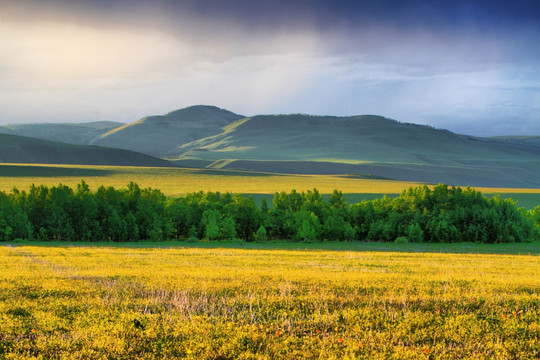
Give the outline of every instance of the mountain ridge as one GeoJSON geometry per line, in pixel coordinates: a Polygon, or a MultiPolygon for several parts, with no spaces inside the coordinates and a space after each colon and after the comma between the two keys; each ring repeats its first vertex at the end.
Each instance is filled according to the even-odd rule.
{"type": "Polygon", "coordinates": [[[154,156],[161,156],[173,147],[200,138],[219,133],[222,127],[244,116],[214,106],[198,105],[172,111],[164,115],[148,116],[137,121],[112,130],[95,140],[92,144],[109,147],[117,147],[145,153],[154,156]]]}

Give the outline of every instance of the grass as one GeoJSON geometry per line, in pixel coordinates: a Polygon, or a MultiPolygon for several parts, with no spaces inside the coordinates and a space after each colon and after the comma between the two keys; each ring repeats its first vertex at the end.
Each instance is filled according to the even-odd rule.
{"type": "Polygon", "coordinates": [[[413,182],[391,181],[385,181],[369,179],[349,179],[338,176],[310,175],[288,175],[212,169],[152,168],[144,167],[85,166],[79,165],[34,165],[0,164],[0,190],[11,190],[15,185],[20,189],[28,189],[31,184],[56,185],[60,182],[73,187],[83,179],[94,189],[101,185],[123,187],[130,181],[134,181],[142,187],[150,187],[162,190],[166,195],[173,196],[180,195],[201,190],[240,193],[263,194],[272,194],[277,191],[289,191],[293,189],[300,191],[316,188],[322,193],[331,193],[335,188],[347,193],[398,193],[407,188],[418,184],[413,182]]]}
{"type": "MultiPolygon", "coordinates": [[[[0,190],[10,191],[15,186],[22,190],[27,190],[31,184],[52,186],[61,183],[74,188],[83,178],[94,190],[101,185],[118,187],[123,187],[131,180],[143,187],[150,187],[159,189],[169,196],[176,196],[201,190],[252,194],[259,200],[265,195],[270,199],[274,192],[295,190],[302,191],[316,188],[323,194],[329,194],[335,189],[343,191],[351,204],[365,199],[369,200],[386,195],[397,196],[401,191],[419,183],[402,181],[350,178],[337,175],[290,175],[210,169],[157,168],[145,167],[107,166],[15,164],[0,164],[0,190]]],[[[540,204],[540,189],[476,188],[487,194],[500,194],[504,197],[513,197],[519,201],[519,205],[530,209],[540,204]]]]}
{"type": "Polygon", "coordinates": [[[111,358],[264,359],[353,359],[511,359],[532,359],[540,357],[540,277],[539,244],[518,244],[514,249],[490,245],[454,244],[449,245],[399,244],[197,244],[162,243],[167,248],[141,243],[126,245],[97,244],[93,246],[47,244],[40,246],[20,245],[0,248],[0,358],[45,358],[88,359],[111,358]],[[513,251],[517,248],[523,250],[520,255],[513,251]]]}

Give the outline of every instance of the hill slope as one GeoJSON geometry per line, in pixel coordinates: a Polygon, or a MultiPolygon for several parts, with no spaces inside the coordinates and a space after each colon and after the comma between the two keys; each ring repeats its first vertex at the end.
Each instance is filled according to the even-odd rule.
{"type": "Polygon", "coordinates": [[[104,121],[99,122],[81,123],[62,123],[58,124],[54,123],[18,124],[7,125],[0,129],[0,133],[5,133],[15,135],[31,137],[52,141],[56,141],[75,144],[90,144],[96,138],[113,129],[126,124],[123,124],[118,122],[104,121]]]}
{"type": "Polygon", "coordinates": [[[4,134],[0,134],[0,163],[32,163],[57,164],[111,165],[128,166],[153,166],[160,167],[172,165],[167,161],[127,150],[106,148],[94,146],[78,145],[55,142],[33,138],[4,134]]]}
{"type": "Polygon", "coordinates": [[[162,116],[154,116],[146,117],[138,121],[115,129],[103,135],[94,141],[93,144],[103,146],[127,149],[155,156],[160,156],[177,147],[186,143],[220,133],[221,128],[243,117],[226,110],[211,106],[203,106],[199,105],[177,110],[162,116]]]}
{"type": "Polygon", "coordinates": [[[171,159],[175,158],[179,164],[190,159],[213,161],[209,167],[295,173],[330,173],[339,174],[354,173],[403,180],[438,182],[442,181],[453,184],[488,186],[539,187],[540,183],[540,159],[533,146],[523,142],[516,146],[498,140],[464,136],[426,126],[406,124],[378,116],[337,117],[298,115],[279,115],[275,116],[258,116],[242,119],[226,127],[221,134],[188,143],[166,153],[171,159]]]}

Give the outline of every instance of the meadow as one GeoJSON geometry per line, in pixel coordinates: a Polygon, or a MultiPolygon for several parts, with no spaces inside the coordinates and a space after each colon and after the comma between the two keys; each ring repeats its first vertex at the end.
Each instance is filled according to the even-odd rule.
{"type": "Polygon", "coordinates": [[[0,246],[0,358],[71,359],[136,359],[140,358],[235,359],[534,359],[540,358],[540,243],[503,245],[455,244],[385,244],[363,243],[309,244],[140,243],[131,245],[30,243],[0,246]]]}
{"type": "MultiPolygon", "coordinates": [[[[132,181],[138,184],[141,188],[150,187],[161,190],[165,195],[173,197],[199,191],[226,192],[254,195],[255,199],[259,201],[265,196],[270,200],[275,192],[296,190],[300,192],[317,188],[321,194],[330,194],[334,189],[338,189],[344,193],[349,203],[355,203],[365,199],[370,200],[387,195],[396,196],[405,189],[419,185],[419,183],[403,181],[357,178],[348,176],[330,175],[291,175],[211,169],[163,168],[149,167],[68,165],[24,164],[10,164],[2,163],[0,167],[0,189],[9,192],[15,187],[21,190],[28,190],[32,184],[50,186],[55,186],[60,183],[74,188],[83,179],[94,190],[102,185],[122,188],[132,181]]],[[[540,189],[496,188],[474,187],[487,195],[499,194],[504,198],[510,197],[519,201],[518,205],[530,209],[540,205],[540,189]]]]}

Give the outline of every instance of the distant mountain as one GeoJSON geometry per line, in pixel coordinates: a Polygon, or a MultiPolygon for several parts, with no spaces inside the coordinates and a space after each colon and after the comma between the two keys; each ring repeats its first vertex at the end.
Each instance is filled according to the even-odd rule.
{"type": "Polygon", "coordinates": [[[27,137],[4,134],[0,134],[0,163],[32,163],[57,164],[111,165],[126,166],[150,166],[163,167],[172,166],[170,163],[162,159],[154,158],[150,156],[122,149],[113,149],[94,146],[68,144],[27,137]]]}
{"type": "Polygon", "coordinates": [[[211,162],[207,167],[293,173],[314,173],[355,174],[403,180],[435,182],[446,182],[451,184],[483,186],[538,187],[540,183],[540,160],[534,144],[519,142],[519,146],[501,140],[466,136],[430,127],[403,123],[377,116],[332,117],[328,116],[295,115],[258,116],[242,119],[224,128],[222,133],[183,145],[167,153],[170,159],[176,159],[178,164],[195,160],[203,160],[211,162]]]}
{"type": "Polygon", "coordinates": [[[112,130],[102,135],[91,143],[101,146],[121,148],[136,151],[155,156],[162,156],[177,147],[192,141],[221,133],[223,127],[243,117],[226,110],[211,106],[205,106],[199,105],[177,110],[162,116],[149,116],[138,121],[112,130]]]}
{"type": "Polygon", "coordinates": [[[18,124],[6,125],[3,127],[6,131],[0,128],[0,133],[5,133],[22,136],[32,137],[46,140],[64,142],[74,144],[88,144],[92,143],[94,139],[113,129],[126,124],[117,122],[107,121],[99,121],[101,122],[77,123],[45,123],[23,124],[18,124]]]}

